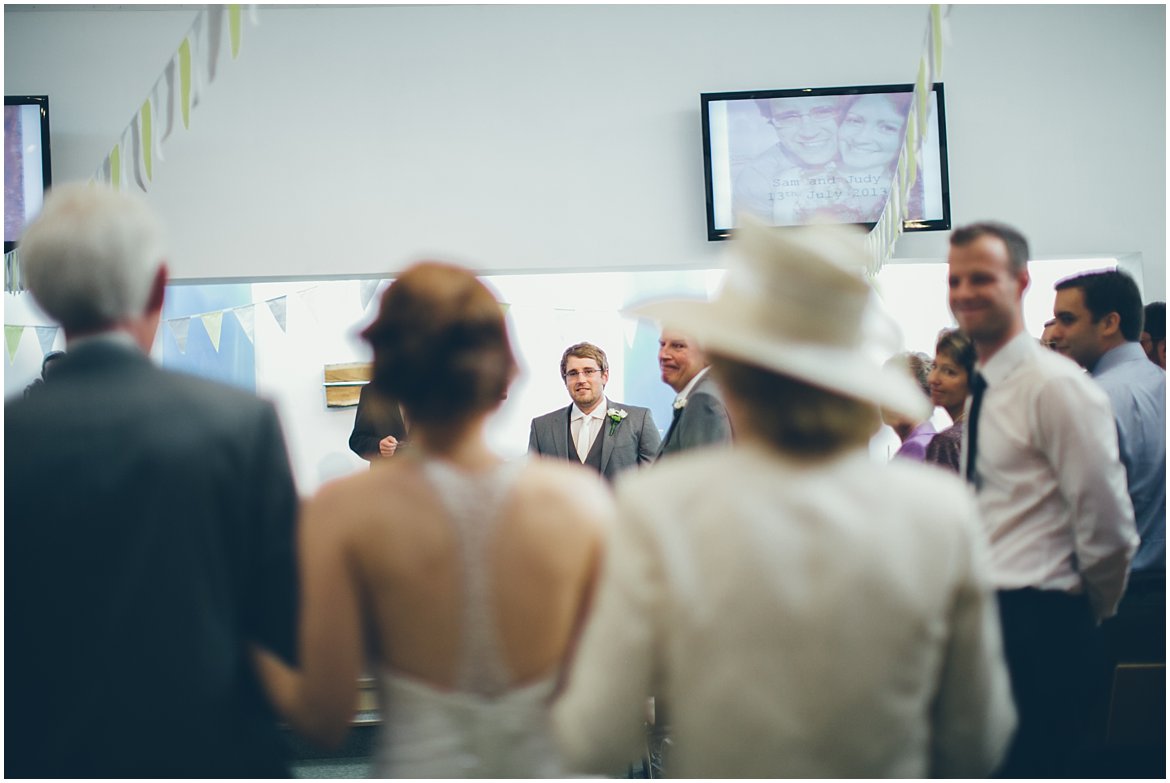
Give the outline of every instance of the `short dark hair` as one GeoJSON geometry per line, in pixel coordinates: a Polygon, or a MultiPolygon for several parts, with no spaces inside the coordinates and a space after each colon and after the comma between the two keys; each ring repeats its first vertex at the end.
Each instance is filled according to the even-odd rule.
{"type": "Polygon", "coordinates": [[[1157,342],[1165,341],[1165,321],[1166,303],[1161,301],[1157,301],[1146,304],[1144,311],[1144,321],[1143,330],[1150,335],[1152,341],[1157,342]]]}
{"type": "Polygon", "coordinates": [[[566,349],[562,356],[560,364],[560,371],[562,379],[566,378],[567,359],[571,357],[586,359],[592,359],[596,361],[601,372],[608,372],[609,366],[605,352],[597,346],[587,342],[582,342],[573,345],[566,349]]]}
{"type": "Polygon", "coordinates": [[[958,329],[944,329],[937,338],[935,350],[937,354],[944,354],[965,370],[969,384],[973,377],[976,355],[974,345],[968,336],[958,329]]]}
{"type": "Polygon", "coordinates": [[[985,236],[991,236],[1002,240],[1008,251],[1010,265],[1013,271],[1018,272],[1023,271],[1027,268],[1030,252],[1026,238],[1017,230],[1005,224],[989,221],[972,224],[955,229],[950,236],[951,247],[965,247],[985,236]]]}
{"type": "Polygon", "coordinates": [[[1086,273],[1062,279],[1056,283],[1055,290],[1080,289],[1086,306],[1095,324],[1111,312],[1119,313],[1120,330],[1125,340],[1133,342],[1140,339],[1144,317],[1140,294],[1136,282],[1128,275],[1116,269],[1086,273]]]}
{"type": "Polygon", "coordinates": [[[371,386],[376,393],[401,401],[411,419],[432,424],[453,424],[496,407],[504,397],[517,368],[510,344],[503,312],[493,293],[468,270],[451,264],[429,261],[413,265],[399,276],[384,293],[377,318],[361,335],[373,346],[374,358],[371,386]]]}

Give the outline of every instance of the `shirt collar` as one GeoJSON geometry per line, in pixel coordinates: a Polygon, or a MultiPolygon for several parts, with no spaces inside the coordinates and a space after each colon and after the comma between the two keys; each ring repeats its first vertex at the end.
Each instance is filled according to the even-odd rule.
{"type": "Polygon", "coordinates": [[[680,407],[686,403],[688,397],[694,388],[710,369],[708,366],[700,370],[688,383],[681,392],[677,393],[674,403],[676,407],[680,407]]]}
{"type": "Polygon", "coordinates": [[[1026,361],[1035,351],[1049,350],[1040,346],[1039,342],[1026,332],[1022,331],[1010,340],[985,363],[977,362],[976,371],[982,375],[990,388],[1006,379],[1017,367],[1026,361]]]}
{"type": "Polygon", "coordinates": [[[1125,363],[1140,360],[1149,362],[1144,350],[1138,342],[1128,341],[1111,349],[1102,355],[1092,369],[1091,375],[1096,378],[1107,370],[1125,363]]]}
{"type": "Polygon", "coordinates": [[[608,399],[603,396],[601,401],[593,410],[590,414],[586,414],[578,407],[576,403],[573,403],[571,413],[571,420],[579,420],[588,417],[594,419],[603,419],[608,408],[608,399]]]}

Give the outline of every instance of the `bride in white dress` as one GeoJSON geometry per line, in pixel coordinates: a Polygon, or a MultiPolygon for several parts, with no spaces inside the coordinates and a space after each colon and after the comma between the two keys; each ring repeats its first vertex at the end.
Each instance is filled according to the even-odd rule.
{"type": "Polygon", "coordinates": [[[484,422],[504,397],[516,367],[499,304],[468,270],[428,261],[408,269],[386,291],[378,317],[363,335],[374,347],[373,388],[401,401],[411,423],[411,444],[393,459],[324,487],[304,509],[299,540],[302,575],[300,668],[294,671],[266,651],[257,651],[258,665],[277,708],[297,731],[328,747],[341,744],[355,710],[358,677],[368,665],[379,680],[383,726],[373,770],[377,777],[554,777],[565,773],[552,739],[547,713],[586,607],[612,508],[608,492],[594,473],[564,462],[505,463],[486,446],[484,422]]]}

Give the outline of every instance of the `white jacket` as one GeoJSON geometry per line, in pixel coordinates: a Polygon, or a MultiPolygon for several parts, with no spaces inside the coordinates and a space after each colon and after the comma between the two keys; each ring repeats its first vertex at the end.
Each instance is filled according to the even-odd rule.
{"type": "Polygon", "coordinates": [[[558,738],[572,768],[609,773],[644,754],[643,701],[653,694],[668,707],[673,742],[666,769],[672,777],[981,777],[994,771],[1016,726],[995,601],[987,579],[986,549],[971,493],[952,473],[917,463],[874,464],[862,449],[821,464],[798,463],[757,445],[742,443],[730,450],[688,453],[617,483],[621,519],[611,539],[594,607],[577,652],[566,691],[554,710],[558,738]]]}

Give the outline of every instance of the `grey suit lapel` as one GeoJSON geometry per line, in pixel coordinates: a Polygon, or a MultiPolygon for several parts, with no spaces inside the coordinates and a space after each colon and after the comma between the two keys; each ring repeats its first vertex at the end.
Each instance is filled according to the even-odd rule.
{"type": "Polygon", "coordinates": [[[659,448],[656,459],[674,449],[669,448],[672,440],[676,438],[678,425],[685,408],[672,408],[672,419],[659,448]]]}
{"type": "MultiPolygon", "coordinates": [[[[604,417],[602,425],[602,431],[599,433],[599,437],[603,438],[601,455],[600,472],[605,475],[614,447],[615,440],[620,434],[620,426],[611,437],[609,433],[611,421],[608,417],[604,417]]],[[[614,404],[609,407],[619,407],[614,404]]]]}
{"type": "Polygon", "coordinates": [[[570,459],[568,439],[569,428],[571,417],[572,404],[563,410],[562,415],[554,418],[553,434],[553,442],[557,457],[565,459],[570,459]]]}

